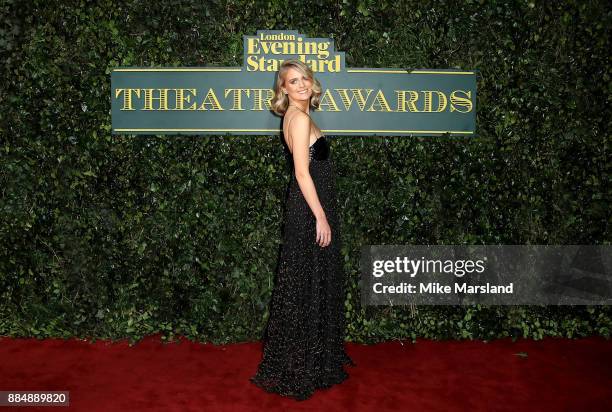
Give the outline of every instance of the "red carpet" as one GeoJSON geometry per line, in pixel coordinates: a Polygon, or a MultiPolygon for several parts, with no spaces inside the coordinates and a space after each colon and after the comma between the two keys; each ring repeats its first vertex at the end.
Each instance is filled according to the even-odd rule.
{"type": "Polygon", "coordinates": [[[607,411],[612,403],[612,342],[596,337],[577,340],[547,338],[541,341],[521,340],[513,343],[508,339],[484,343],[480,341],[441,341],[418,340],[416,344],[395,341],[371,346],[347,343],[347,351],[358,366],[346,368],[351,377],[342,384],[326,390],[318,390],[311,399],[299,402],[262,391],[247,380],[255,371],[261,356],[261,342],[219,346],[193,343],[183,338],[178,343],[162,344],[158,336],[151,336],[131,348],[126,341],[115,343],[100,340],[92,344],[85,341],[53,339],[44,340],[0,338],[0,390],[70,390],[70,407],[24,407],[18,410],[135,411],[251,411],[261,410],[368,411],[607,411]]]}

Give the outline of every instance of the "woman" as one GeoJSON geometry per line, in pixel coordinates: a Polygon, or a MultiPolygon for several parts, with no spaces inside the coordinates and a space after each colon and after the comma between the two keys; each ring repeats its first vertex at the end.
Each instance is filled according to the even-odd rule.
{"type": "Polygon", "coordinates": [[[334,172],[327,140],[309,116],[310,107],[318,108],[322,87],[310,68],[300,61],[291,59],[283,62],[278,71],[275,86],[275,96],[272,100],[273,112],[283,116],[283,132],[285,141],[293,160],[293,169],[286,206],[282,249],[277,280],[270,303],[270,315],[264,336],[263,357],[256,374],[249,379],[263,389],[300,400],[308,399],[317,388],[325,388],[344,381],[348,376],[342,365],[349,364],[356,366],[344,350],[345,321],[344,306],[344,273],[340,250],[340,231],[334,172]]]}

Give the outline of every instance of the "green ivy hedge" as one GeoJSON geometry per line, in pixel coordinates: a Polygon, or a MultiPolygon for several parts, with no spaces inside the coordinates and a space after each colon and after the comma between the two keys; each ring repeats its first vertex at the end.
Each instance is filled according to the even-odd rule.
{"type": "Polygon", "coordinates": [[[339,137],[332,140],[343,226],[343,254],[347,276],[347,339],[358,342],[426,338],[442,339],[611,335],[610,307],[480,307],[362,307],[359,302],[359,251],[363,244],[609,244],[609,146],[611,73],[609,63],[611,12],[609,2],[589,1],[543,2],[527,1],[375,1],[295,3],[274,0],[260,7],[249,1],[174,1],[84,2],[3,0],[0,4],[0,62],[2,69],[0,101],[0,334],[9,336],[119,338],[134,340],[158,331],[168,340],[177,334],[218,343],[259,339],[264,326],[280,245],[283,202],[289,175],[279,136],[115,136],[110,133],[110,70],[117,66],[241,66],[242,36],[263,29],[295,29],[314,37],[332,37],[349,66],[478,69],[477,138],[339,137]]]}

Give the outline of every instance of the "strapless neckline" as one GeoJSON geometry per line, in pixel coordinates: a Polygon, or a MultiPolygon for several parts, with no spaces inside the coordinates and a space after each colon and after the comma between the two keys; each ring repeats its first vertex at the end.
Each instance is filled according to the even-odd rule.
{"type": "Polygon", "coordinates": [[[309,148],[309,157],[311,161],[312,159],[321,161],[323,160],[327,160],[329,156],[329,146],[325,135],[321,135],[309,148]]]}
{"type": "Polygon", "coordinates": [[[325,135],[323,134],[316,139],[309,147],[310,148],[311,148],[321,139],[325,137],[325,135]]]}

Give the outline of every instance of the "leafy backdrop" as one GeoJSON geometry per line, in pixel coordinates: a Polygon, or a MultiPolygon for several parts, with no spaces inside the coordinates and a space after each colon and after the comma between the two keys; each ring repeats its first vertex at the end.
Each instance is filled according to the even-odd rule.
{"type": "Polygon", "coordinates": [[[546,2],[542,1],[317,1],[313,2],[189,1],[68,2],[3,0],[0,4],[0,101],[0,335],[48,337],[138,338],[158,331],[171,341],[176,334],[218,343],[260,339],[279,253],[283,202],[289,175],[279,136],[115,136],[110,133],[110,70],[117,66],[241,66],[242,36],[263,29],[294,29],[313,37],[330,37],[346,55],[347,66],[478,69],[477,138],[374,137],[340,137],[332,140],[342,212],[343,254],[347,276],[347,340],[362,342],[425,337],[438,339],[610,335],[610,307],[385,307],[362,307],[359,302],[359,250],[363,244],[610,244],[609,221],[610,42],[611,12],[609,2],[587,1],[546,2]]]}

